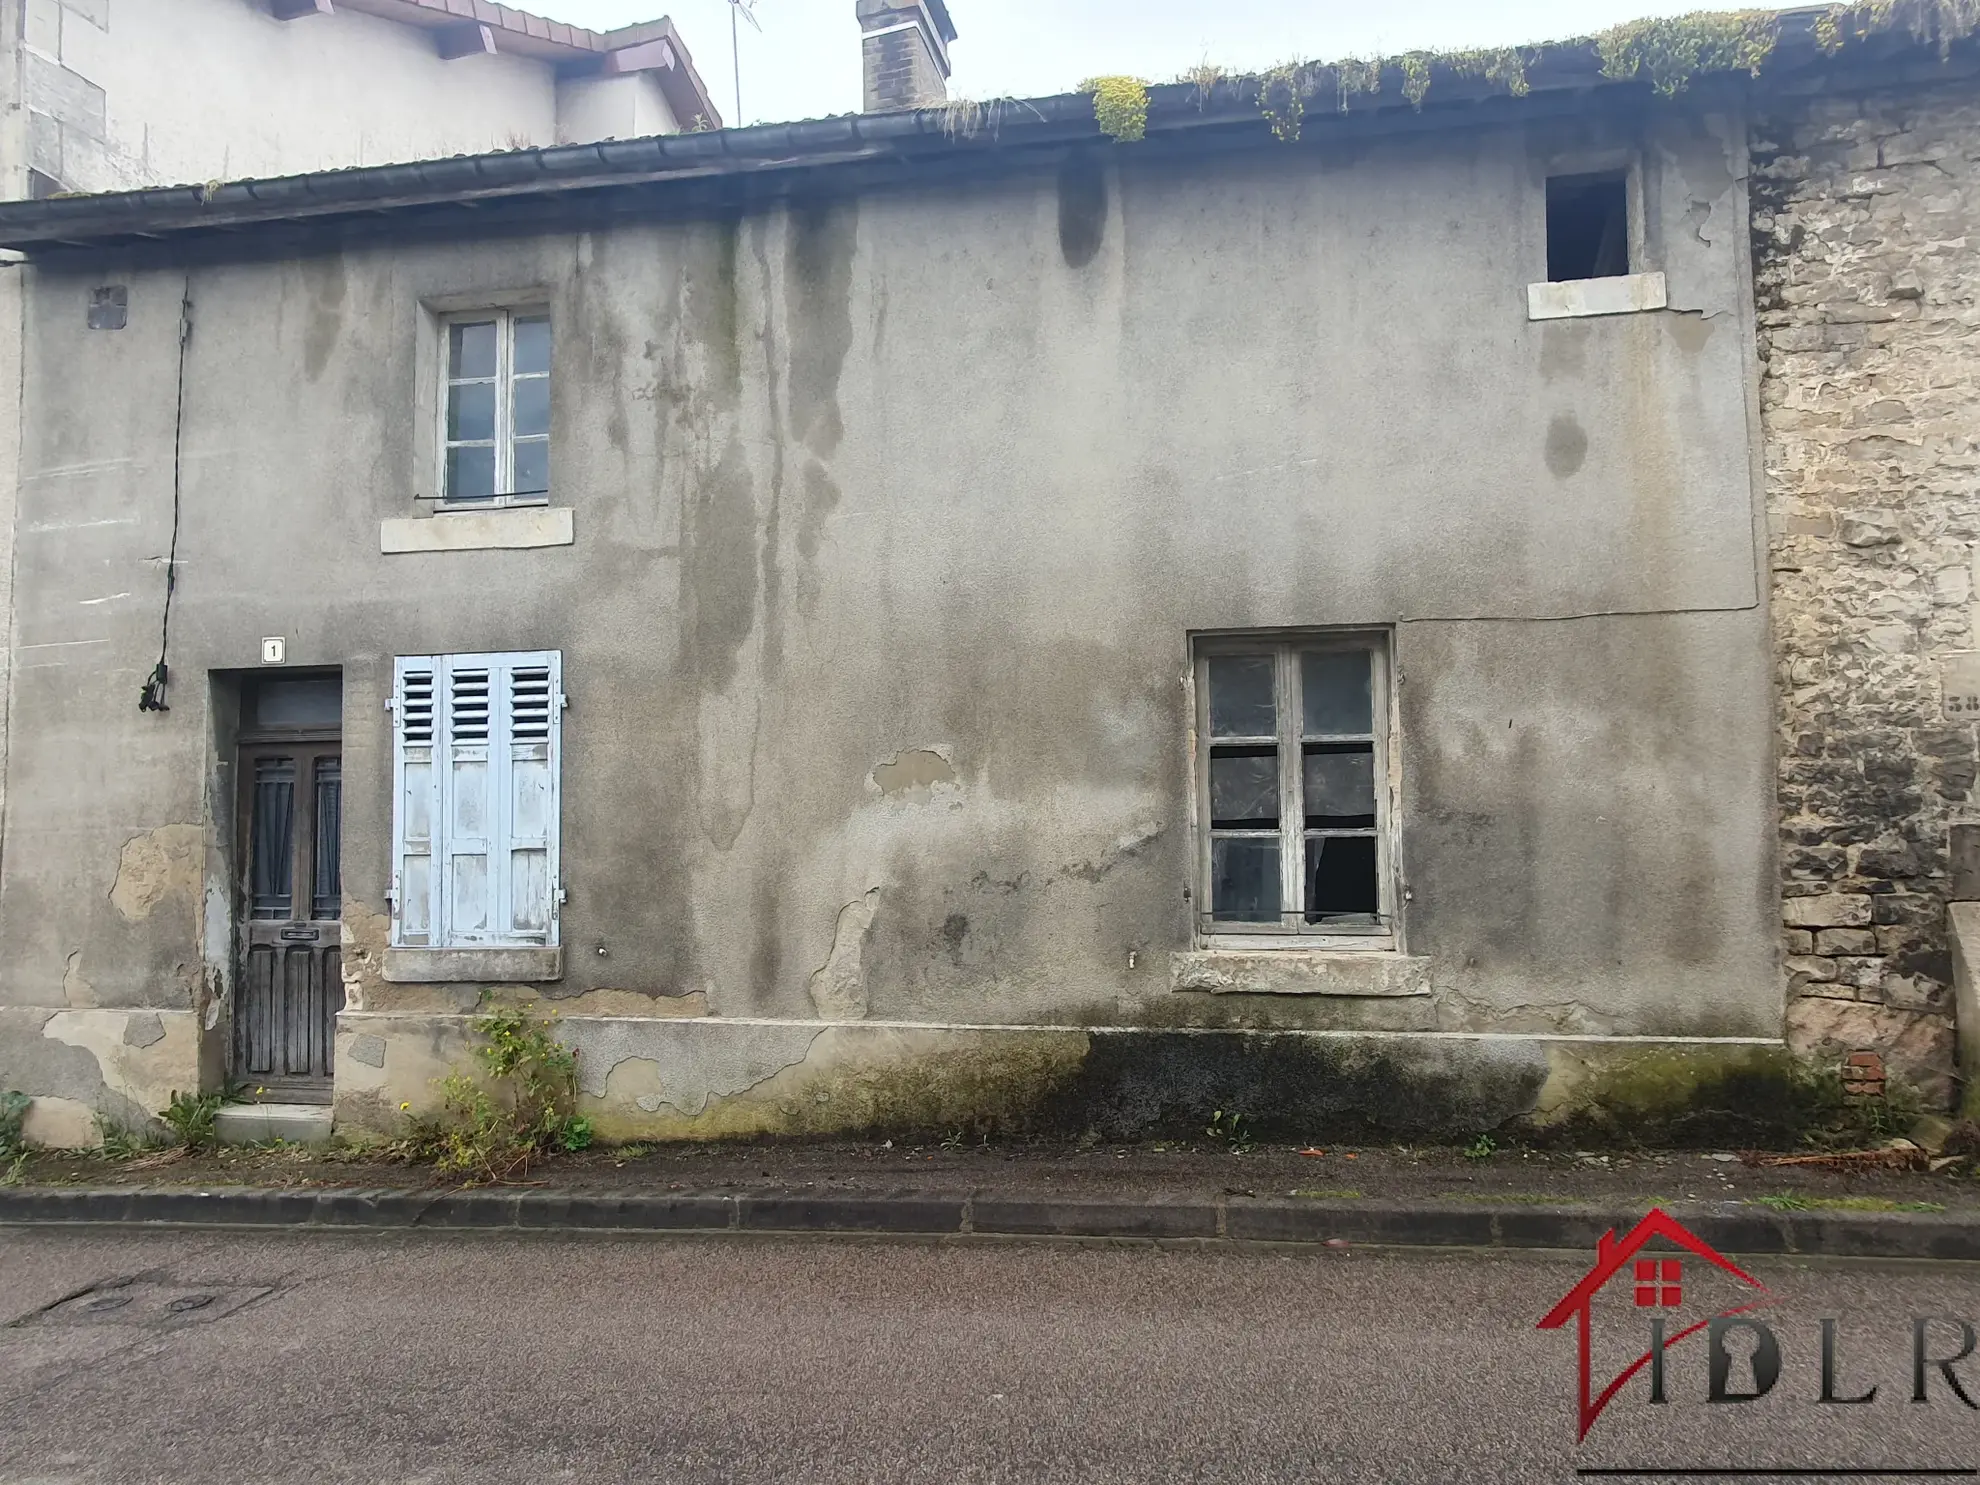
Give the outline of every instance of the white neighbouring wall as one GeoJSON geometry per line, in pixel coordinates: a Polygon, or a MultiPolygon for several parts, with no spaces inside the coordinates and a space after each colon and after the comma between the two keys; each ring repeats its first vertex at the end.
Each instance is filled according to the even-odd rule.
{"type": "Polygon", "coordinates": [[[123,190],[152,184],[260,177],[556,142],[556,81],[552,63],[488,54],[444,61],[430,31],[351,11],[280,22],[249,0],[26,0],[21,94],[29,115],[27,163],[73,191],[123,190]]]}
{"type": "Polygon", "coordinates": [[[682,127],[651,74],[560,78],[554,57],[505,53],[499,31],[496,53],[444,59],[431,29],[340,7],[332,14],[277,21],[262,0],[8,0],[0,21],[17,60],[0,78],[12,138],[0,143],[1,193],[28,195],[23,165],[69,191],[113,191],[153,185],[264,177],[516,148],[677,132],[682,127]]]}

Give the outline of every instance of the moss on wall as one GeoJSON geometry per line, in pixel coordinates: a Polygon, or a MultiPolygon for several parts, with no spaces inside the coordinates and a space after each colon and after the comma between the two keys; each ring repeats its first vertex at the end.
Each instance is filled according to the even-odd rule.
{"type": "Polygon", "coordinates": [[[1639,1044],[1574,1043],[1554,1046],[1548,1085],[1535,1111],[1515,1124],[1518,1133],[1539,1143],[1585,1147],[1610,1145],[1731,1150],[1803,1146],[1854,1146],[1877,1142],[1907,1127],[1920,1106],[1910,1090],[1895,1085],[1883,1100],[1846,1097],[1835,1067],[1797,1057],[1785,1046],[1696,1044],[1644,1047],[1639,1044]]]}

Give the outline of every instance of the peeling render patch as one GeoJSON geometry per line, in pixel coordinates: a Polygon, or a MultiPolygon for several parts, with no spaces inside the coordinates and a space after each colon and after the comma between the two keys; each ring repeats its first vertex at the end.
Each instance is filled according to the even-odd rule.
{"type": "Polygon", "coordinates": [[[231,992],[233,979],[233,943],[234,931],[231,884],[216,855],[206,863],[200,934],[206,988],[204,1024],[209,1032],[217,1027],[222,1003],[231,992]]]}
{"type": "Polygon", "coordinates": [[[931,791],[937,786],[953,786],[959,783],[947,746],[933,748],[904,750],[873,770],[870,781],[884,794],[893,794],[931,791]]]}
{"type": "Polygon", "coordinates": [[[197,1089],[199,1082],[198,1060],[199,1038],[195,1013],[188,1011],[87,1010],[54,1012],[42,1028],[42,1038],[86,1050],[96,1059],[99,1087],[150,1115],[165,1107],[173,1091],[197,1089]]]}
{"type": "Polygon", "coordinates": [[[702,1113],[712,1099],[732,1096],[760,1084],[781,1070],[803,1061],[824,1028],[798,1023],[756,1027],[746,1036],[715,1037],[666,1035],[673,1027],[706,1025],[693,1021],[661,1021],[648,1024],[636,1020],[561,1018],[558,1024],[558,1037],[578,1053],[580,1091],[594,1098],[604,1098],[615,1073],[625,1063],[645,1063],[656,1070],[657,1081],[635,1101],[650,1114],[665,1104],[692,1116],[702,1113]]]}
{"type": "Polygon", "coordinates": [[[342,907],[341,938],[341,973],[344,985],[346,1008],[356,1010],[368,1008],[375,990],[386,987],[381,975],[384,953],[390,940],[390,921],[387,915],[375,911],[346,895],[342,907]]]}
{"type": "Polygon", "coordinates": [[[0,1008],[0,1087],[23,1091],[34,1101],[29,1114],[29,1137],[39,1144],[67,1147],[94,1143],[96,1119],[135,1131],[147,1128],[175,1090],[199,1087],[199,1032],[192,1011],[0,1008]]]}
{"type": "Polygon", "coordinates": [[[863,956],[866,937],[876,915],[881,890],[875,887],[841,909],[837,921],[832,948],[825,964],[811,975],[808,992],[819,1017],[825,1020],[863,1020],[869,1011],[869,999],[864,980],[863,956]]]}
{"type": "Polygon", "coordinates": [[[201,891],[205,833],[198,825],[169,825],[132,837],[122,848],[116,877],[109,899],[124,918],[135,923],[149,918],[161,903],[174,894],[182,896],[190,903],[197,901],[201,891]]]}

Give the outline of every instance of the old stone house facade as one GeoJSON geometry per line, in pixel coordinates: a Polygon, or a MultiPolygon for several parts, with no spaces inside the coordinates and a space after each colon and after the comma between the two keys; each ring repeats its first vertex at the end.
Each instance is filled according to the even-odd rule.
{"type": "Polygon", "coordinates": [[[1753,123],[1754,242],[1775,644],[1785,971],[1790,1032],[1807,1046],[1887,1048],[1911,1076],[1940,1086],[1953,1064],[1953,952],[1946,903],[1955,893],[1949,843],[1957,823],[1972,818],[1980,644],[1974,577],[1980,535],[1973,386],[1980,367],[1973,245],[1980,230],[1980,99],[1966,53],[1946,58],[1911,56],[1897,79],[1840,63],[1766,98],[1753,123]]]}
{"type": "MultiPolygon", "coordinates": [[[[672,133],[721,121],[680,34],[666,18],[601,34],[508,6],[460,7],[435,0],[109,0],[0,0],[0,201],[324,170],[503,149],[672,133]]],[[[22,383],[23,274],[0,265],[0,637],[0,696],[11,693],[14,548],[22,383]]],[[[44,1105],[36,1129],[65,1140],[80,1138],[90,1120],[77,1109],[55,1122],[44,1105]]],[[[9,718],[0,700],[0,760],[4,760],[9,718]]],[[[0,813],[5,813],[4,762],[0,761],[0,813]]],[[[28,532],[30,546],[49,533],[28,532]]]]}
{"type": "Polygon", "coordinates": [[[583,1105],[610,1138],[1052,1123],[1127,1133],[1239,1109],[1269,1128],[1473,1132],[1506,1124],[1681,1129],[1702,1112],[1764,1122],[1791,1048],[1825,1059],[1865,1046],[1938,1096],[1952,1073],[1947,844],[1975,767],[1954,675],[1973,639],[1963,409],[1966,42],[1892,31],[1826,46],[1821,13],[1789,19],[1760,79],[1707,69],[1666,96],[1584,45],[1529,54],[1519,75],[1433,60],[1374,89],[1237,80],[1152,90],[1145,139],[1108,137],[1084,95],[0,208],[0,242],[28,255],[12,748],[0,890],[0,1083],[34,1094],[38,1136],[67,1141],[231,1074],[387,1131],[465,1061],[477,1004],[549,1005],[580,1058],[583,1105]]]}

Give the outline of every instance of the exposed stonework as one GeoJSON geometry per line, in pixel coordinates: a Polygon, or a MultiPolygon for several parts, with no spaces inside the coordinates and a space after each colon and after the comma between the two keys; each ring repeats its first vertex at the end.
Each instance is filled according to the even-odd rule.
{"type": "Polygon", "coordinates": [[[1972,580],[1979,529],[1980,278],[1972,267],[1980,230],[1980,88],[1951,76],[1931,87],[1772,101],[1754,122],[1753,224],[1780,732],[1781,860],[1790,1042],[1822,1056],[1859,1045],[1903,1053],[1892,1066],[1935,1094],[1950,1089],[1950,967],[1945,926],[1947,821],[1968,813],[1979,760],[1972,720],[1941,698],[1945,657],[1979,647],[1972,580]]]}
{"type": "Polygon", "coordinates": [[[833,945],[828,961],[810,976],[809,993],[815,1010],[822,1019],[860,1019],[868,1014],[869,999],[864,977],[864,947],[879,904],[880,889],[872,888],[843,908],[838,916],[833,945]]]}
{"type": "Polygon", "coordinates": [[[192,905],[199,899],[204,849],[204,829],[198,825],[166,825],[130,838],[121,850],[116,878],[110,894],[111,902],[127,921],[138,922],[150,917],[160,904],[175,895],[192,905]]]}

